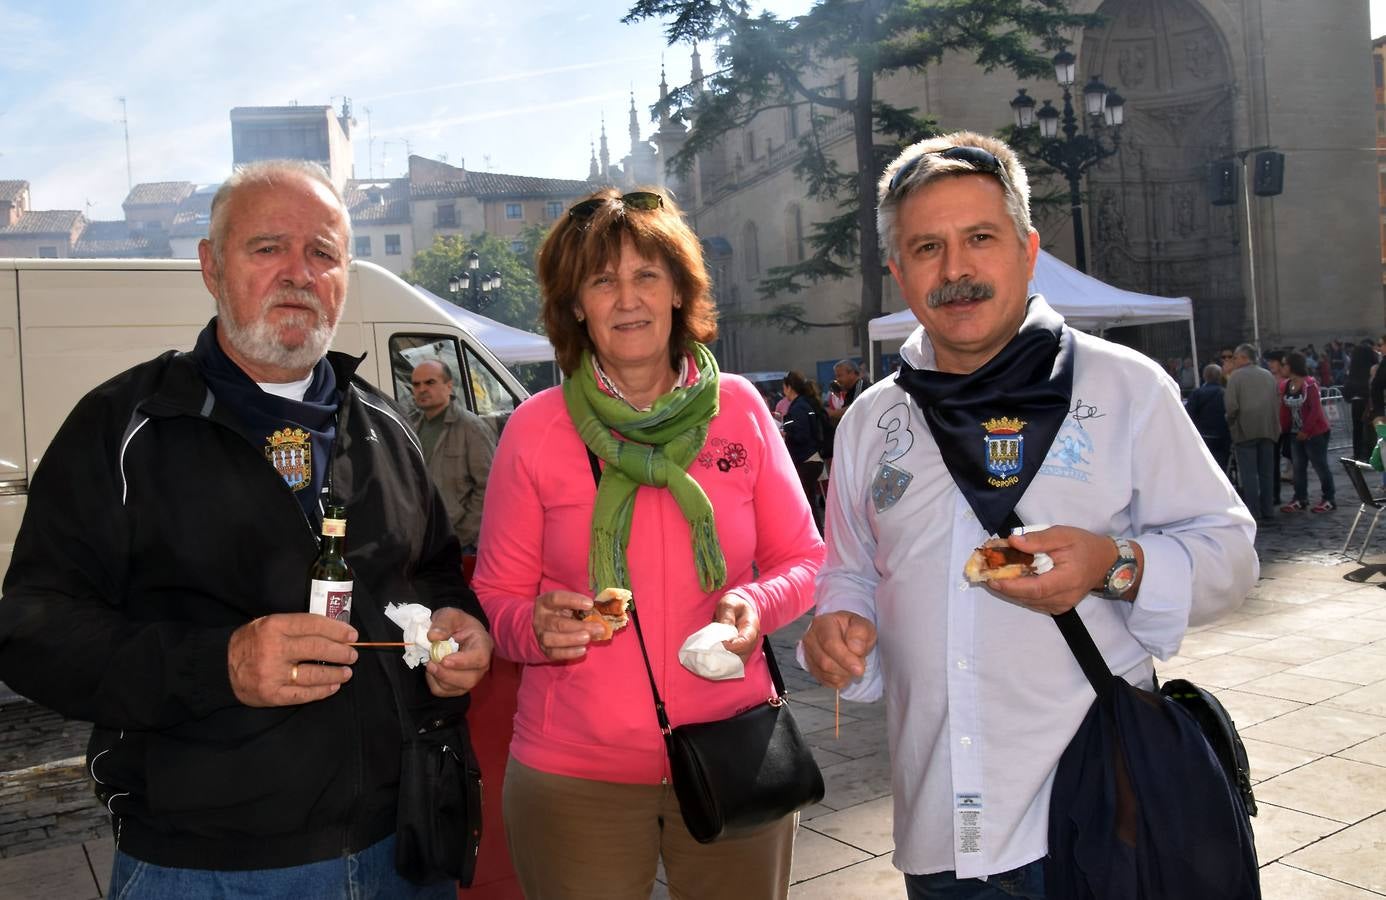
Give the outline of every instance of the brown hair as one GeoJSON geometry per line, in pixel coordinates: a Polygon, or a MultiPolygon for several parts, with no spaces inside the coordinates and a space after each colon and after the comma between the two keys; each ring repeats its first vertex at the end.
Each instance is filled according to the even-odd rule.
{"type": "Polygon", "coordinates": [[[537,255],[544,324],[561,370],[570,377],[579,363],[583,351],[595,349],[584,325],[576,320],[575,309],[582,283],[595,272],[619,258],[623,239],[629,237],[637,251],[647,258],[665,261],[671,272],[680,306],[674,309],[670,338],[671,363],[689,340],[708,343],[717,337],[717,313],[699,241],[668,194],[660,189],[639,188],[662,196],[662,207],[652,210],[629,209],[620,200],[622,191],[609,187],[598,190],[585,199],[604,200],[589,217],[562,216],[550,232],[537,255]]]}

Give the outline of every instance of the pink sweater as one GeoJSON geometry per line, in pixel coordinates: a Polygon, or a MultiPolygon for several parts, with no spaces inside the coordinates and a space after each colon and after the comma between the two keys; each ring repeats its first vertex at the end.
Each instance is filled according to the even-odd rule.
{"type": "MultiPolygon", "coordinates": [[[[535,597],[558,588],[590,595],[587,564],[595,486],[586,451],[567,412],[560,388],[551,388],[522,403],[504,429],[489,478],[473,586],[490,618],[497,654],[524,664],[510,753],[523,764],[551,774],[626,783],[659,783],[669,771],[634,627],[629,625],[576,661],[553,663],[542,654],[531,624],[535,597]]],[[[712,501],[728,574],[727,587],[747,598],[759,613],[762,633],[768,634],[801,615],[812,604],[813,580],[825,552],[791,461],[763,400],[750,383],[736,375],[721,375],[720,412],[712,421],[706,446],[688,469],[712,501]]],[[[714,682],[692,674],[678,662],[677,651],[687,636],[710,622],[722,590],[704,594],[698,583],[686,521],[669,491],[642,486],[637,492],[628,558],[633,590],[656,682],[673,725],[723,718],[769,698],[772,688],[763,654],[753,655],[744,679],[714,682]]]]}

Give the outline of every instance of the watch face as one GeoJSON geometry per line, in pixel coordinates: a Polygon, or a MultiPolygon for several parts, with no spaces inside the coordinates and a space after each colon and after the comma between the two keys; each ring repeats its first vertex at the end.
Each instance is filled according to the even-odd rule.
{"type": "Polygon", "coordinates": [[[1137,567],[1135,561],[1129,561],[1117,567],[1108,580],[1109,591],[1115,594],[1121,594],[1130,588],[1136,577],[1137,567]]]}

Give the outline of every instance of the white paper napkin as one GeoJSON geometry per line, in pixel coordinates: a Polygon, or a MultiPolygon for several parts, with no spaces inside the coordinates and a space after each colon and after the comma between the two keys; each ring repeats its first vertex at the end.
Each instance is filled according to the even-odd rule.
{"type": "Polygon", "coordinates": [[[713,622],[693,633],[685,640],[678,653],[679,660],[688,670],[711,680],[726,680],[744,677],[744,666],[740,657],[725,648],[721,642],[734,638],[737,634],[736,628],[730,624],[713,622]]]}
{"type": "MultiPolygon", "coordinates": [[[[432,610],[420,604],[400,604],[388,603],[385,609],[385,615],[403,630],[403,642],[410,645],[404,650],[403,661],[411,669],[429,661],[432,645],[427,636],[432,624],[432,610]]],[[[450,646],[450,652],[457,652],[458,645],[450,636],[444,643],[450,646]]]]}

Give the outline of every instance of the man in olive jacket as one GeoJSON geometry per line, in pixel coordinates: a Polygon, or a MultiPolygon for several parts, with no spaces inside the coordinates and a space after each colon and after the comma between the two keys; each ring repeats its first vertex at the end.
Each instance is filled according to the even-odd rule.
{"type": "MultiPolygon", "coordinates": [[[[279,161],[243,166],[213,198],[209,236],[199,247],[203,276],[218,309],[191,352],[172,351],[117,376],[80,400],[37,467],[0,602],[0,678],[21,693],[72,718],[94,722],[87,763],[98,797],[111,813],[117,851],[108,895],[151,897],[347,896],[455,898],[455,883],[414,886],[393,871],[403,719],[441,722],[462,718],[469,693],[488,668],[492,646],[478,602],[458,577],[459,549],[412,432],[386,399],[353,373],[361,360],[328,350],[346,297],[350,239],[349,216],[328,177],[313,163],[279,161]],[[346,507],[346,559],[355,571],[350,620],[307,613],[309,571],[317,555],[323,495],[346,507]],[[405,669],[399,650],[355,649],[351,642],[401,640],[382,613],[387,602],[421,604],[432,610],[430,640],[456,639],[459,651],[420,670],[405,669]]],[[[457,727],[457,747],[467,742],[464,720],[457,727]]]]}
{"type": "Polygon", "coordinates": [[[496,446],[495,433],[477,416],[464,408],[457,397],[450,368],[440,360],[426,360],[415,367],[411,376],[414,401],[419,410],[409,420],[421,439],[431,474],[443,497],[452,526],[465,553],[474,553],[479,533],[486,485],[496,446]]]}
{"type": "Polygon", "coordinates": [[[1224,400],[1238,471],[1240,492],[1248,508],[1263,525],[1274,521],[1275,479],[1279,478],[1276,460],[1276,445],[1280,435],[1279,396],[1275,377],[1256,363],[1258,355],[1252,344],[1242,344],[1234,350],[1224,400]]]}

